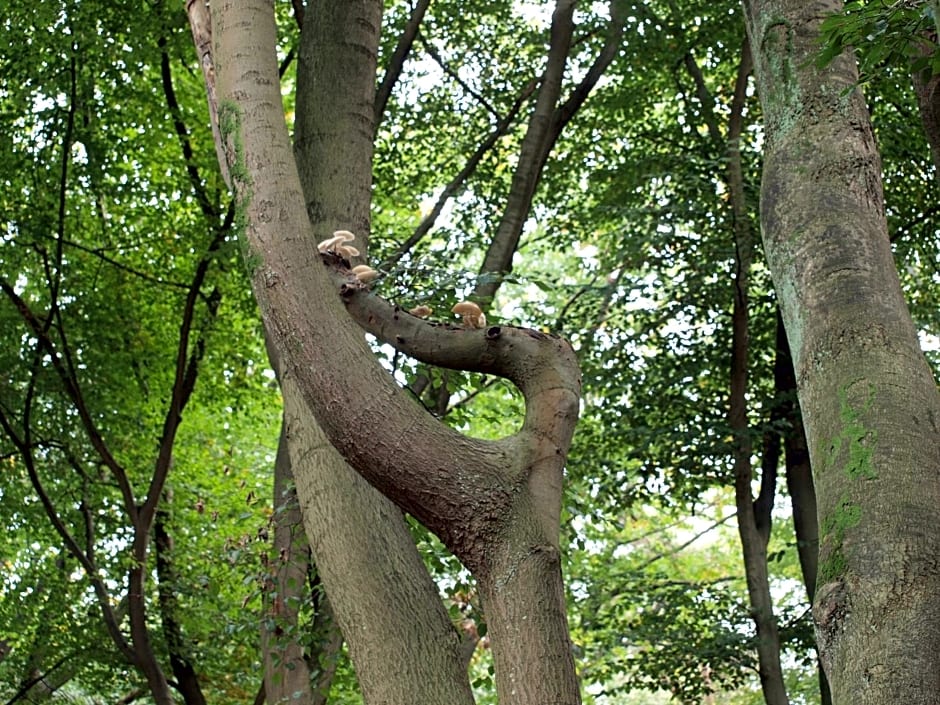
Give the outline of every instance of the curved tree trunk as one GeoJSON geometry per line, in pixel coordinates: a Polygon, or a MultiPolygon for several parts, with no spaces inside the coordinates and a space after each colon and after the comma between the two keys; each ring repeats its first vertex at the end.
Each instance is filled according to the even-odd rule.
{"type": "MultiPolygon", "coordinates": [[[[311,409],[330,443],[312,437],[307,447],[314,451],[335,447],[364,478],[433,531],[479,579],[484,600],[528,598],[490,616],[496,666],[497,689],[505,705],[575,704],[580,701],[567,635],[558,564],[562,473],[579,408],[580,376],[574,351],[565,341],[531,330],[499,325],[476,331],[436,325],[409,315],[373,294],[350,274],[349,264],[341,255],[319,253],[310,231],[323,240],[335,225],[312,209],[312,229],[283,119],[274,51],[276,35],[272,3],[258,0],[212,4],[218,43],[220,131],[235,188],[247,259],[252,268],[252,285],[267,327],[281,354],[285,402],[296,401],[311,409]],[[495,441],[467,437],[439,422],[402,389],[375,360],[364,340],[362,328],[421,362],[503,376],[519,387],[525,401],[525,420],[519,432],[495,441]]],[[[376,44],[359,35],[378,26],[365,17],[337,28],[352,63],[374,54],[376,44]]],[[[332,121],[372,115],[356,102],[354,91],[347,105],[334,106],[332,121]]],[[[349,174],[348,160],[332,171],[327,162],[318,164],[329,185],[349,174]]],[[[338,194],[348,201],[368,192],[359,183],[338,194]]],[[[355,13],[374,4],[329,3],[328,10],[348,7],[355,13]]],[[[331,516],[330,531],[343,524],[345,516],[331,516]]],[[[302,482],[299,463],[293,462],[299,489],[302,482]]],[[[371,135],[369,117],[358,133],[371,135]]],[[[346,81],[362,67],[347,68],[346,81]]],[[[316,555],[325,582],[328,571],[316,555]]],[[[316,554],[316,531],[309,533],[316,554]]],[[[355,223],[355,208],[345,217],[355,223]]],[[[396,680],[414,675],[398,672],[396,680]]]]}
{"type": "MultiPolygon", "coordinates": [[[[286,433],[297,490],[311,548],[337,620],[345,636],[366,703],[473,703],[473,698],[459,648],[459,636],[418,553],[401,511],[359,476],[332,447],[304,401],[291,375],[282,371],[286,433]]],[[[294,152],[311,222],[316,228],[355,230],[364,257],[367,249],[370,216],[376,57],[382,2],[316,3],[306,11],[299,57],[294,152]]]]}
{"type": "Polygon", "coordinates": [[[822,72],[815,67],[821,17],[842,8],[837,2],[747,0],[746,8],[748,31],[755,51],[757,84],[764,111],[766,139],[762,200],[763,239],[790,343],[816,487],[820,533],[819,575],[814,612],[821,655],[836,704],[935,703],[940,685],[940,526],[935,518],[940,499],[940,395],[918,344],[917,334],[904,301],[887,236],[879,160],[864,100],[857,86],[857,68],[853,55],[843,54],[822,72]]]}

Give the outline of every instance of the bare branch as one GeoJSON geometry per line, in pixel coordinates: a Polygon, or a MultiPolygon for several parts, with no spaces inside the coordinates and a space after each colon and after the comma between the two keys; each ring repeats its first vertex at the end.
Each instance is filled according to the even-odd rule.
{"type": "Polygon", "coordinates": [[[166,103],[173,120],[174,126],[184,159],[187,173],[194,195],[202,213],[211,220],[215,219],[218,215],[218,211],[209,199],[202,179],[194,159],[194,154],[186,125],[174,89],[169,55],[166,49],[167,39],[161,36],[158,40],[160,55],[161,80],[166,103]]]}
{"type": "Polygon", "coordinates": [[[419,28],[427,9],[430,4],[430,0],[418,0],[404,29],[400,35],[398,43],[390,59],[383,79],[376,92],[375,105],[374,128],[377,132],[393,89],[403,69],[404,64],[411,50],[419,28]]]}
{"type": "Polygon", "coordinates": [[[0,278],[0,290],[8,297],[38,341],[38,348],[48,354],[53,368],[58,374],[68,397],[72,401],[92,445],[106,466],[114,476],[121,490],[125,509],[132,522],[136,522],[138,512],[132,488],[124,468],[112,455],[87,407],[76,377],[63,363],[54,343],[43,329],[43,325],[23,299],[15,291],[14,287],[4,278],[0,278]]]}
{"type": "Polygon", "coordinates": [[[422,220],[412,234],[383,264],[383,269],[395,264],[421,240],[432,229],[447,203],[453,196],[457,194],[466,182],[473,174],[485,155],[489,152],[500,138],[508,132],[523,105],[535,90],[537,84],[534,80],[525,86],[507,114],[501,118],[497,125],[472,154],[464,166],[444,188],[430,212],[422,220]]]}

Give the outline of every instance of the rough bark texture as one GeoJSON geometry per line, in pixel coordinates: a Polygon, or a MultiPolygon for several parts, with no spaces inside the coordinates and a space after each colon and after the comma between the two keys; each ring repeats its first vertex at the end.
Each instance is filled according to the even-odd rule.
{"type": "Polygon", "coordinates": [[[842,8],[835,2],[748,0],[746,11],[766,129],[762,206],[763,238],[790,343],[816,487],[820,530],[819,578],[814,609],[819,645],[835,704],[863,705],[889,702],[936,703],[940,684],[940,529],[935,512],[940,504],[940,443],[940,395],[922,353],[901,291],[888,240],[884,215],[879,161],[864,100],[856,86],[857,68],[852,55],[842,55],[821,72],[814,67],[821,17],[842,8]]]}
{"type": "Polygon", "coordinates": [[[473,703],[467,674],[459,655],[459,636],[448,618],[437,591],[416,550],[400,510],[371,487],[343,461],[312,419],[290,374],[282,377],[289,442],[301,506],[317,566],[349,648],[366,703],[424,704],[473,703]]]}
{"type": "MultiPolygon", "coordinates": [[[[331,443],[312,438],[307,446],[312,449],[335,447],[362,476],[436,533],[485,585],[506,586],[518,581],[514,594],[537,596],[530,603],[496,611],[493,619],[506,618],[504,625],[489,624],[497,657],[497,687],[505,704],[579,703],[578,687],[571,657],[557,657],[568,645],[557,562],[562,470],[577,416],[580,382],[574,351],[564,342],[531,330],[496,327],[470,331],[421,321],[385,304],[355,281],[343,260],[319,256],[305,212],[303,195],[283,121],[274,51],[273,9],[270,2],[246,1],[213,4],[213,29],[220,42],[215,56],[219,79],[221,133],[236,190],[248,261],[254,265],[253,287],[269,331],[282,356],[283,385],[296,384],[297,396],[286,390],[284,398],[307,403],[331,443]],[[396,385],[371,356],[360,330],[344,313],[338,289],[349,310],[369,313],[356,321],[425,363],[489,371],[507,377],[519,387],[526,401],[526,419],[520,432],[496,442],[467,438],[438,422],[396,385]],[[531,620],[551,626],[536,631],[511,620],[531,620]],[[505,643],[513,634],[524,634],[525,643],[505,643]],[[547,571],[532,556],[548,555],[547,571]],[[524,679],[526,690],[512,686],[524,679]],[[331,275],[344,282],[337,288],[331,275]],[[505,635],[497,648],[496,634],[505,635]]],[[[313,232],[319,240],[331,234],[323,219],[315,216],[313,232]]],[[[347,119],[372,115],[370,107],[356,104],[347,119]]],[[[368,124],[349,134],[351,139],[372,138],[368,124]]],[[[347,199],[367,198],[367,188],[347,189],[347,199]]],[[[375,48],[348,37],[347,42],[361,53],[375,48]]],[[[335,516],[330,524],[333,529],[349,515],[335,516]]]]}

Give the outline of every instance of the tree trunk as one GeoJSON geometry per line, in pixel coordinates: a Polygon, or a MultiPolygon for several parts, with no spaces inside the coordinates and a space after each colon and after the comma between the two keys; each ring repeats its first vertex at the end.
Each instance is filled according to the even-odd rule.
{"type": "MultiPolygon", "coordinates": [[[[562,474],[579,407],[580,377],[573,349],[565,341],[531,330],[499,325],[476,331],[432,324],[414,317],[369,292],[351,273],[345,257],[317,251],[284,123],[274,50],[276,34],[271,3],[260,0],[213,3],[213,26],[217,32],[221,135],[234,184],[253,288],[268,329],[281,355],[285,404],[302,403],[312,411],[329,441],[312,437],[305,445],[311,453],[335,447],[356,471],[439,536],[490,591],[532,597],[531,602],[496,611],[489,625],[494,638],[497,686],[506,704],[579,703],[577,680],[569,650],[558,561],[562,474]],[[521,430],[506,438],[490,441],[467,437],[440,423],[403,391],[374,359],[362,335],[347,313],[376,338],[423,362],[506,377],[521,390],[527,411],[521,430]],[[525,622],[551,620],[552,628],[533,630],[525,622]],[[516,633],[526,637],[522,643],[507,643],[516,633]],[[525,677],[527,688],[518,688],[513,680],[525,677]]],[[[364,17],[336,28],[347,54],[347,81],[359,76],[357,62],[374,56],[378,35],[363,39],[361,31],[378,26],[364,17]]],[[[334,110],[333,119],[367,119],[358,134],[370,139],[371,113],[354,104],[334,110]]],[[[339,502],[327,508],[330,532],[349,521],[339,502]]],[[[350,174],[348,161],[335,173],[321,163],[329,185],[350,174]]],[[[330,232],[314,210],[314,232],[320,240],[330,232]]],[[[357,186],[338,194],[348,200],[368,191],[357,186]]],[[[319,554],[315,556],[329,591],[336,597],[319,554]]],[[[336,3],[328,7],[361,11],[367,5],[336,3]]],[[[293,462],[298,488],[310,478],[293,462]]],[[[365,544],[382,547],[380,535],[365,544]]],[[[402,576],[390,571],[385,580],[396,581],[402,576]]],[[[315,554],[317,530],[309,532],[315,554]]],[[[411,646],[411,633],[404,626],[402,633],[411,646]]],[[[393,681],[414,675],[398,672],[393,681]]],[[[315,425],[297,431],[315,433],[315,425]]],[[[333,603],[342,625],[340,606],[333,603]]]]}
{"type": "MultiPolygon", "coordinates": [[[[287,436],[305,523],[317,565],[335,614],[346,638],[366,702],[385,703],[473,703],[467,674],[458,650],[459,638],[416,548],[400,510],[356,474],[333,449],[304,402],[290,374],[283,376],[287,436]]],[[[357,246],[366,257],[370,219],[376,56],[382,9],[381,2],[319,3],[307,9],[299,54],[294,153],[311,223],[318,229],[351,229],[357,233],[357,246]]]]}
{"type": "MultiPolygon", "coordinates": [[[[297,705],[306,705],[312,701],[311,673],[304,655],[302,640],[307,642],[307,636],[300,633],[298,616],[302,601],[310,598],[307,589],[307,578],[310,567],[310,551],[304,532],[302,518],[293,484],[285,430],[283,422],[274,469],[273,525],[274,533],[272,554],[266,562],[265,574],[264,610],[261,621],[261,640],[265,666],[264,675],[265,698],[268,705],[279,705],[296,701],[297,705]]],[[[321,655],[315,647],[311,657],[319,659],[321,655]]],[[[331,641],[316,639],[315,646],[331,641]]],[[[326,690],[330,686],[328,682],[323,684],[326,690]]]]}
{"type": "Polygon", "coordinates": [[[889,244],[884,211],[879,160],[864,100],[858,88],[855,57],[844,53],[821,72],[815,68],[821,18],[842,8],[834,0],[817,4],[748,0],[746,7],[748,31],[755,51],[757,84],[764,111],[766,139],[761,211],[764,245],[779,298],[792,354],[816,487],[820,533],[819,575],[814,612],[821,655],[837,705],[863,705],[889,702],[936,703],[940,681],[940,531],[935,515],[940,502],[940,443],[940,394],[918,344],[917,334],[904,301],[889,244]]]}
{"type": "Polygon", "coordinates": [[[347,640],[365,703],[432,704],[473,702],[466,671],[459,657],[459,637],[442,605],[437,589],[420,559],[400,511],[343,462],[310,415],[290,375],[282,377],[289,442],[301,506],[314,558],[340,627],[347,640]]]}

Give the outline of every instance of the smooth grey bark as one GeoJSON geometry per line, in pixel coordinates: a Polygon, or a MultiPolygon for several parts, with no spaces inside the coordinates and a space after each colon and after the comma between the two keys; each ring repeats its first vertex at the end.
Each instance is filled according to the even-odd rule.
{"type": "MultiPolygon", "coordinates": [[[[318,570],[337,621],[345,635],[366,703],[473,703],[467,672],[459,653],[459,638],[416,548],[401,511],[366,482],[331,447],[289,373],[281,366],[285,408],[285,432],[304,521],[318,570]]],[[[381,22],[381,2],[319,3],[308,8],[299,52],[294,151],[311,224],[317,229],[353,229],[357,234],[357,246],[365,257],[368,243],[376,64],[375,46],[381,22]]]]}
{"type": "Polygon", "coordinates": [[[825,15],[842,10],[838,2],[748,0],[745,5],[766,129],[761,211],[764,246],[781,306],[792,355],[816,488],[820,535],[819,570],[814,614],[821,656],[836,705],[873,705],[887,702],[936,703],[940,689],[940,530],[936,517],[940,499],[940,395],[924,357],[901,290],[887,235],[878,155],[865,103],[857,84],[857,66],[852,54],[843,54],[822,70],[816,69],[820,22],[825,15]]]}

